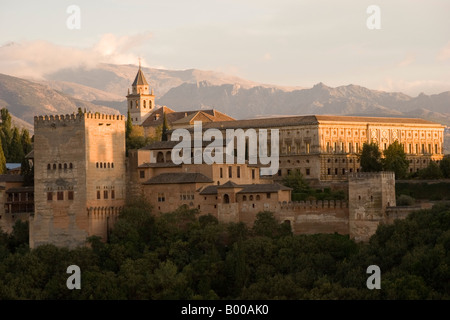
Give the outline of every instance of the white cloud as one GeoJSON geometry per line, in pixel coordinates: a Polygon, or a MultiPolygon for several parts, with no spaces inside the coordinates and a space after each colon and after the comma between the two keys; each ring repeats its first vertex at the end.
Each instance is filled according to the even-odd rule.
{"type": "Polygon", "coordinates": [[[446,46],[445,46],[439,51],[437,55],[437,59],[438,61],[442,61],[449,60],[450,58],[450,42],[448,42],[446,46]]]}
{"type": "Polygon", "coordinates": [[[411,64],[415,61],[415,56],[412,54],[407,54],[405,58],[396,65],[399,67],[403,67],[407,66],[411,64]]]}
{"type": "MultiPolygon", "coordinates": [[[[109,63],[120,64],[137,63],[139,55],[135,53],[136,49],[151,37],[150,33],[127,36],[118,36],[111,34],[104,34],[94,46],[87,48],[78,48],[62,46],[45,41],[32,41],[20,43],[10,43],[0,47],[0,73],[3,73],[20,77],[44,78],[45,74],[51,73],[64,68],[70,68],[83,67],[90,68],[95,66],[100,63],[109,63]]],[[[143,59],[141,64],[146,65],[143,59]]]]}

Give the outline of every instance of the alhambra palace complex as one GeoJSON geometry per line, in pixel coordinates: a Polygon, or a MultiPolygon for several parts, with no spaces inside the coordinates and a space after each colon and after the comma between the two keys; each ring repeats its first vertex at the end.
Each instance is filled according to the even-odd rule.
{"type": "Polygon", "coordinates": [[[154,213],[173,211],[182,205],[216,217],[221,222],[245,222],[251,227],[258,211],[271,211],[279,221],[289,223],[294,233],[346,233],[357,240],[366,240],[373,234],[380,223],[389,223],[408,214],[410,208],[396,207],[394,174],[389,172],[373,173],[361,173],[357,154],[365,142],[374,141],[384,150],[397,139],[405,147],[411,173],[424,168],[432,161],[440,161],[443,157],[443,141],[444,127],[439,124],[419,119],[334,116],[313,115],[258,119],[236,120],[216,110],[199,110],[187,112],[177,112],[167,107],[155,108],[155,96],[140,67],[127,97],[128,108],[134,125],[143,126],[145,136],[152,136],[160,129],[165,117],[171,130],[184,127],[192,132],[194,121],[202,121],[203,130],[215,128],[223,132],[227,129],[279,129],[279,172],[272,176],[260,176],[261,164],[174,164],[171,159],[171,151],[178,141],[158,141],[138,150],[130,150],[127,158],[125,147],[125,116],[88,113],[56,116],[36,116],[34,120],[34,149],[30,157],[34,160],[35,187],[21,187],[20,179],[0,179],[1,199],[0,226],[9,231],[15,219],[30,219],[30,248],[49,243],[72,248],[84,244],[88,236],[97,235],[106,240],[128,196],[142,195],[152,204],[154,213]],[[317,201],[291,202],[291,189],[280,184],[282,177],[297,169],[316,188],[341,188],[348,192],[348,201],[317,201]],[[15,209],[16,199],[34,207],[34,211],[15,209]]]}

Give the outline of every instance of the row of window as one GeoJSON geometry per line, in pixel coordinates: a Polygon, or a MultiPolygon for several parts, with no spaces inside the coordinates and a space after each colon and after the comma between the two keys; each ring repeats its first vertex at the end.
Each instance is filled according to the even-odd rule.
{"type": "Polygon", "coordinates": [[[113,162],[109,163],[111,162],[96,162],[96,168],[114,168],[114,164],[113,162]]]}
{"type": "Polygon", "coordinates": [[[57,191],[56,194],[56,199],[55,198],[55,192],[47,192],[47,199],[48,201],[52,201],[55,200],[61,201],[65,199],[70,200],[74,200],[74,191],[67,191],[67,196],[65,197],[66,192],[64,191],[57,191]]]}
{"type": "MultiPolygon", "coordinates": [[[[253,201],[254,200],[254,196],[252,195],[251,195],[248,197],[249,201],[253,201]]],[[[271,194],[270,193],[266,193],[266,198],[269,199],[271,198],[271,194]]],[[[257,202],[259,200],[261,199],[261,198],[259,194],[255,197],[257,202]]],[[[243,201],[247,201],[247,197],[245,194],[242,199],[243,201]]]]}
{"type": "MultiPolygon", "coordinates": [[[[348,169],[342,168],[341,170],[342,175],[345,175],[347,173],[353,173],[353,168],[348,169]]],[[[331,168],[327,168],[327,175],[332,175],[332,171],[333,172],[331,168]]],[[[338,175],[339,174],[339,170],[338,168],[334,168],[334,175],[338,175]]],[[[356,172],[360,172],[360,169],[358,168],[357,167],[356,172]]]]}
{"type": "MultiPolygon", "coordinates": [[[[110,198],[111,199],[115,199],[115,190],[103,190],[103,199],[106,200],[110,198]]],[[[96,196],[97,200],[101,200],[101,191],[99,190],[97,190],[97,192],[96,196]]]]}
{"type": "MultiPolygon", "coordinates": [[[[438,144],[434,144],[434,148],[432,144],[416,144],[414,145],[410,143],[404,146],[405,152],[409,154],[440,154],[440,149],[438,144]]],[[[346,148],[347,145],[343,142],[339,143],[335,142],[331,146],[330,142],[326,142],[326,152],[331,153],[357,153],[361,151],[359,143],[354,144],[351,142],[348,143],[348,148],[346,148]]],[[[389,147],[388,143],[382,143],[382,149],[385,150],[389,147]]],[[[287,149],[290,151],[290,148],[287,149]]]]}
{"type": "MultiPolygon", "coordinates": [[[[228,168],[228,178],[233,178],[233,168],[234,167],[230,166],[228,168]]],[[[241,177],[241,168],[242,167],[238,166],[236,168],[236,177],[239,178],[241,177]]],[[[256,170],[254,169],[253,168],[251,172],[252,178],[253,179],[257,178],[256,177],[256,170]]],[[[224,176],[223,168],[219,168],[219,172],[220,178],[223,178],[224,176]]]]}
{"type": "MultiPolygon", "coordinates": [[[[152,102],[150,99],[148,102],[149,109],[152,109],[152,102]]],[[[143,100],[143,108],[146,108],[147,106],[146,100],[143,100]]],[[[139,106],[139,102],[137,99],[135,102],[135,107],[138,108],[139,106]]],[[[133,105],[133,101],[130,101],[130,109],[132,109],[133,105]]]]}
{"type": "Polygon", "coordinates": [[[47,164],[47,170],[51,170],[51,169],[55,170],[57,169],[61,170],[62,169],[66,170],[69,169],[73,169],[73,165],[72,163],[66,164],[68,163],[61,164],[63,163],[55,164],[57,163],[52,164],[48,163],[50,164],[47,164]]]}

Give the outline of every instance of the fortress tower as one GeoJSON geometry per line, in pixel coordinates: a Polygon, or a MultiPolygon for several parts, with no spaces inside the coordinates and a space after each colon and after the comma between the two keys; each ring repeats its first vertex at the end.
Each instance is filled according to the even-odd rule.
{"type": "Polygon", "coordinates": [[[155,106],[154,101],[155,97],[152,89],[150,94],[150,87],[143,73],[139,63],[139,69],[134,81],[132,84],[132,90],[131,94],[128,90],[127,100],[128,110],[129,110],[133,125],[141,125],[146,120],[150,113],[154,110],[155,106]]]}
{"type": "Polygon", "coordinates": [[[358,241],[366,241],[374,234],[379,224],[388,222],[388,218],[386,212],[387,207],[396,207],[395,186],[395,174],[392,172],[362,172],[349,175],[348,185],[349,199],[349,233],[351,237],[358,241]]]}
{"type": "Polygon", "coordinates": [[[35,202],[35,214],[30,219],[30,248],[46,243],[72,248],[84,244],[87,237],[96,235],[106,239],[109,231],[125,201],[125,118],[121,115],[112,115],[86,113],[58,116],[40,116],[34,118],[35,134],[34,138],[35,202]]]}

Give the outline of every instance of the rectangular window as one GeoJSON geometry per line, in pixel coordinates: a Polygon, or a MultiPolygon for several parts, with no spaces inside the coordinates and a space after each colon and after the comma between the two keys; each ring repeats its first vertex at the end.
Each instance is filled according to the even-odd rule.
{"type": "Polygon", "coordinates": [[[306,147],[306,153],[309,154],[310,152],[310,143],[308,143],[310,142],[306,143],[305,149],[306,147]]]}
{"type": "Polygon", "coordinates": [[[74,200],[74,192],[72,191],[68,191],[68,200],[74,200]]]}
{"type": "Polygon", "coordinates": [[[416,144],[415,151],[416,149],[416,154],[417,154],[421,153],[419,151],[419,144],[416,144]]]}
{"type": "MultiPolygon", "coordinates": [[[[255,169],[252,169],[252,179],[255,179],[255,169]]],[[[281,170],[279,170],[279,174],[281,177],[281,170]]]]}
{"type": "Polygon", "coordinates": [[[230,165],[228,168],[228,174],[229,178],[232,178],[232,168],[230,165]]]}
{"type": "Polygon", "coordinates": [[[384,150],[388,149],[387,148],[387,143],[384,143],[384,150]]]}
{"type": "Polygon", "coordinates": [[[345,175],[346,171],[343,167],[342,171],[342,175],[345,175]]]}
{"type": "Polygon", "coordinates": [[[104,199],[108,199],[108,190],[104,190],[104,199]]]}
{"type": "Polygon", "coordinates": [[[48,201],[52,201],[53,199],[53,192],[47,192],[47,199],[48,201]]]}
{"type": "Polygon", "coordinates": [[[57,200],[64,200],[64,192],[60,191],[58,191],[57,194],[57,200]]]}
{"type": "Polygon", "coordinates": [[[409,144],[408,147],[408,153],[411,154],[412,154],[412,144],[409,144]]]}
{"type": "Polygon", "coordinates": [[[269,199],[271,198],[271,193],[266,193],[266,198],[269,199]]]}
{"type": "Polygon", "coordinates": [[[327,142],[326,145],[326,152],[330,152],[330,142],[327,142]]]}
{"type": "Polygon", "coordinates": [[[220,168],[220,178],[223,178],[223,168],[220,168]]]}
{"type": "Polygon", "coordinates": [[[305,172],[306,170],[306,175],[309,176],[310,174],[310,170],[311,169],[307,168],[306,168],[305,172]]]}
{"type": "Polygon", "coordinates": [[[101,194],[99,190],[97,190],[97,199],[101,199],[101,194]]]}
{"type": "Polygon", "coordinates": [[[141,179],[145,178],[145,171],[144,170],[140,170],[140,177],[141,179]]]}
{"type": "Polygon", "coordinates": [[[428,144],[428,153],[431,154],[432,153],[432,149],[431,144],[428,144]]]}
{"type": "Polygon", "coordinates": [[[111,190],[111,199],[115,199],[115,190],[111,190]]]}
{"type": "Polygon", "coordinates": [[[334,151],[336,154],[337,150],[337,142],[335,142],[334,145],[334,151]]]}
{"type": "Polygon", "coordinates": [[[359,143],[355,143],[355,151],[358,152],[359,152],[359,143]]]}
{"type": "Polygon", "coordinates": [[[335,175],[338,175],[338,168],[335,168],[335,175]]]}
{"type": "Polygon", "coordinates": [[[435,144],[435,148],[434,153],[437,154],[438,154],[438,144],[435,144]]]}
{"type": "Polygon", "coordinates": [[[353,152],[352,145],[351,141],[349,144],[348,142],[348,152],[351,153],[353,152]]]}
{"type": "Polygon", "coordinates": [[[426,153],[425,152],[425,144],[422,144],[422,154],[426,153]]]}
{"type": "Polygon", "coordinates": [[[327,174],[330,175],[331,175],[331,168],[328,168],[327,170],[327,174]]]}
{"type": "Polygon", "coordinates": [[[345,145],[343,141],[341,144],[341,152],[344,153],[345,153],[345,145]]]}
{"type": "Polygon", "coordinates": [[[164,193],[158,193],[158,202],[165,202],[165,197],[164,193]]]}
{"type": "Polygon", "coordinates": [[[240,178],[240,166],[238,166],[237,169],[237,178],[240,178]]]}

